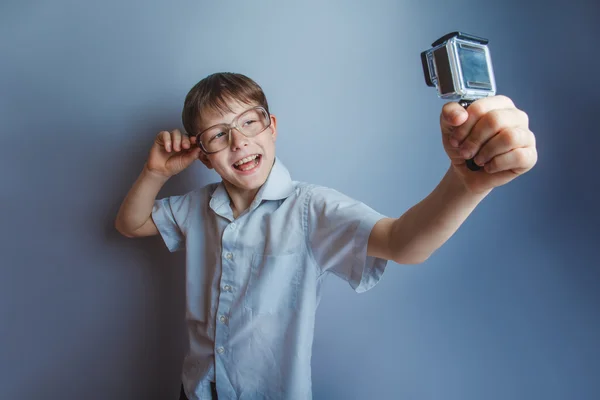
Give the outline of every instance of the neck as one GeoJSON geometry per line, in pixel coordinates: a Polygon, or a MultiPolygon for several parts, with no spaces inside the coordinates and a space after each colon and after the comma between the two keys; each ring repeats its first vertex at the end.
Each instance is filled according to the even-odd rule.
{"type": "Polygon", "coordinates": [[[227,191],[229,195],[231,202],[231,206],[233,213],[234,218],[236,218],[242,213],[247,210],[258,192],[259,188],[251,190],[242,190],[229,183],[225,181],[224,184],[227,191]]]}
{"type": "MultiPolygon", "coordinates": [[[[232,184],[225,180],[223,180],[224,185],[230,199],[230,205],[233,212],[234,220],[241,214],[248,209],[250,205],[255,198],[262,185],[255,189],[248,190],[242,189],[232,184]]],[[[269,174],[271,173],[275,160],[274,160],[270,167],[271,168],[269,174]]],[[[266,184],[266,180],[263,184],[266,184]]]]}

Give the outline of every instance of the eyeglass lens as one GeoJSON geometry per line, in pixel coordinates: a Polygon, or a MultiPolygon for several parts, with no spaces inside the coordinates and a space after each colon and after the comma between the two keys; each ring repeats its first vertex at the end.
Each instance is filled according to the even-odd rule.
{"type": "MultiPolygon", "coordinates": [[[[252,137],[257,135],[263,131],[269,126],[270,120],[266,112],[261,109],[252,109],[246,111],[237,118],[237,129],[244,135],[248,137],[252,137]]],[[[228,131],[230,127],[224,124],[212,127],[201,133],[199,138],[205,150],[209,152],[215,152],[223,149],[228,146],[228,131]]]]}

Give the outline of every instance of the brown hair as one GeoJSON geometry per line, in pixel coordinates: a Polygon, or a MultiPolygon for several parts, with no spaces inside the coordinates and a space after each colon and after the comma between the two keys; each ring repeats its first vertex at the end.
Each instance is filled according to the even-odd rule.
{"type": "Polygon", "coordinates": [[[203,112],[210,110],[217,111],[221,113],[232,112],[227,103],[231,101],[239,101],[248,104],[257,104],[264,107],[268,114],[269,111],[267,100],[261,88],[256,82],[244,75],[236,73],[222,72],[209,75],[197,83],[188,93],[185,99],[182,114],[182,122],[187,134],[192,136],[198,133],[197,130],[201,120],[203,112]]]}

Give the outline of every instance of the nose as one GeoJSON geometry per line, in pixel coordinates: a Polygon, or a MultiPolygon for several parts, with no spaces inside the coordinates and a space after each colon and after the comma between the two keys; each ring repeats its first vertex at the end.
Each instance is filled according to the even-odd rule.
{"type": "Polygon", "coordinates": [[[232,127],[231,134],[231,150],[234,151],[238,150],[248,145],[248,138],[236,129],[232,127]]]}

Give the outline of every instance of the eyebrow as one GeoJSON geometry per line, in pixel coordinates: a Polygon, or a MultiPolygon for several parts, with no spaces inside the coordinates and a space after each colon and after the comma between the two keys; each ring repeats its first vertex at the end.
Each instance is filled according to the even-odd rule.
{"type": "MultiPolygon", "coordinates": [[[[198,133],[200,133],[206,130],[219,125],[229,125],[230,123],[225,122],[221,121],[211,125],[204,127],[201,125],[199,126],[198,133]]],[[[232,119],[234,119],[237,117],[237,113],[236,116],[232,119]]],[[[221,114],[220,111],[219,113],[221,114]]]]}
{"type": "MultiPolygon", "coordinates": [[[[249,104],[246,108],[242,109],[239,113],[236,113],[231,122],[219,122],[206,127],[207,128],[200,128],[198,133],[201,133],[206,130],[219,125],[230,125],[235,119],[246,111],[259,106],[251,105],[249,104]]],[[[213,112],[215,111],[220,114],[223,115],[221,111],[219,110],[213,110],[213,112]]],[[[233,110],[229,112],[233,113],[233,110]]]]}

